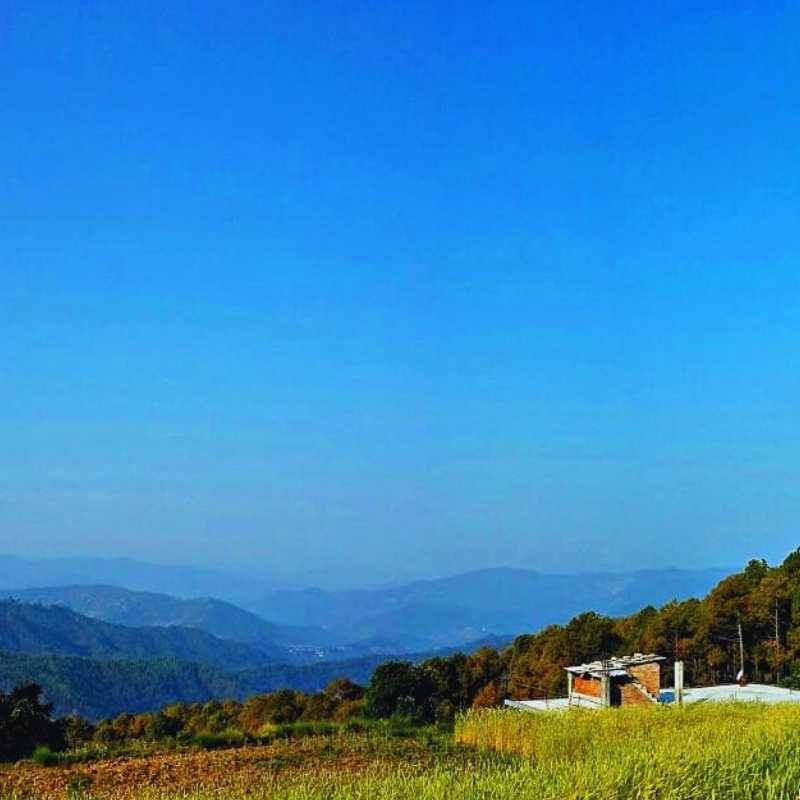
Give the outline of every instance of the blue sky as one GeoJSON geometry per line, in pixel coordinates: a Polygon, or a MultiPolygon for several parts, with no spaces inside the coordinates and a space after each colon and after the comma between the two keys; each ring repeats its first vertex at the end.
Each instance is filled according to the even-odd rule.
{"type": "Polygon", "coordinates": [[[509,563],[551,571],[738,563],[754,554],[777,560],[797,545],[800,387],[798,315],[800,308],[800,6],[796,3],[456,3],[120,2],[107,5],[11,1],[0,8],[0,382],[0,551],[28,555],[103,554],[244,568],[293,582],[338,585],[379,583],[509,563]]]}

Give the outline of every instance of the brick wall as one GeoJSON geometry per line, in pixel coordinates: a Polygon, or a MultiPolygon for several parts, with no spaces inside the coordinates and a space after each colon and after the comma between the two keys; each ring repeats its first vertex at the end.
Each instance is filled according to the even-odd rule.
{"type": "Polygon", "coordinates": [[[589,678],[587,679],[575,674],[573,685],[573,691],[582,694],[598,698],[600,697],[601,681],[598,679],[589,678]]]}
{"type": "Polygon", "coordinates": [[[636,687],[631,684],[620,683],[619,687],[621,695],[621,703],[623,706],[634,705],[651,705],[651,701],[646,698],[636,687]]]}
{"type": "Polygon", "coordinates": [[[632,677],[638,680],[649,692],[657,697],[660,691],[660,664],[656,662],[648,664],[632,666],[628,670],[632,677]]]}

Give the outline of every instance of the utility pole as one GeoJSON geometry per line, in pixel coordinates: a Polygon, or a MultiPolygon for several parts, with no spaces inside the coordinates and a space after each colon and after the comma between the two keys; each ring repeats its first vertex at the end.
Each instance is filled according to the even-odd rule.
{"type": "Polygon", "coordinates": [[[740,612],[737,612],[737,621],[738,633],[739,645],[740,663],[740,667],[743,678],[744,678],[744,652],[743,633],[742,629],[741,616],[740,612]]]}
{"type": "Polygon", "coordinates": [[[775,601],[775,615],[774,619],[775,623],[775,633],[776,655],[776,683],[780,681],[781,665],[781,648],[779,622],[779,602],[776,594],[775,601]]]}
{"type": "Polygon", "coordinates": [[[611,687],[610,666],[607,660],[603,658],[602,662],[601,677],[601,706],[607,708],[611,706],[611,687]]]}
{"type": "Polygon", "coordinates": [[[676,660],[674,663],[674,701],[679,705],[683,705],[684,689],[684,662],[676,660]]]}

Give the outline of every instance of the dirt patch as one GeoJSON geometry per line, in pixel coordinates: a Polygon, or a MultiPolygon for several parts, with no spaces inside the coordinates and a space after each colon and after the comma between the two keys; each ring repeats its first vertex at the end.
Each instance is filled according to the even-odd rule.
{"type": "Polygon", "coordinates": [[[367,769],[390,768],[399,763],[425,765],[436,759],[438,754],[415,740],[383,741],[350,738],[346,741],[322,738],[278,742],[268,745],[208,752],[196,751],[160,753],[146,756],[121,758],[57,767],[41,767],[25,761],[0,771],[0,800],[61,800],[85,797],[120,800],[142,794],[142,790],[183,793],[198,790],[211,795],[236,792],[246,794],[290,779],[303,772],[359,773],[367,769]]]}

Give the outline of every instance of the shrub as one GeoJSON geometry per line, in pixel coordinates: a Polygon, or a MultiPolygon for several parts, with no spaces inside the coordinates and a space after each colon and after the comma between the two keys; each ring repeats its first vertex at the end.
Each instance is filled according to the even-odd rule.
{"type": "Polygon", "coordinates": [[[49,767],[58,765],[60,762],[60,758],[58,754],[53,752],[48,746],[37,746],[32,755],[32,760],[41,766],[49,767]]]}
{"type": "Polygon", "coordinates": [[[277,725],[273,736],[283,738],[302,738],[314,736],[323,736],[330,735],[337,732],[340,728],[336,723],[324,722],[299,722],[277,725]]]}
{"type": "Polygon", "coordinates": [[[198,733],[190,740],[191,744],[205,750],[210,750],[239,747],[244,746],[247,742],[247,737],[243,732],[237,729],[227,729],[217,733],[213,733],[206,731],[198,733]]]}

